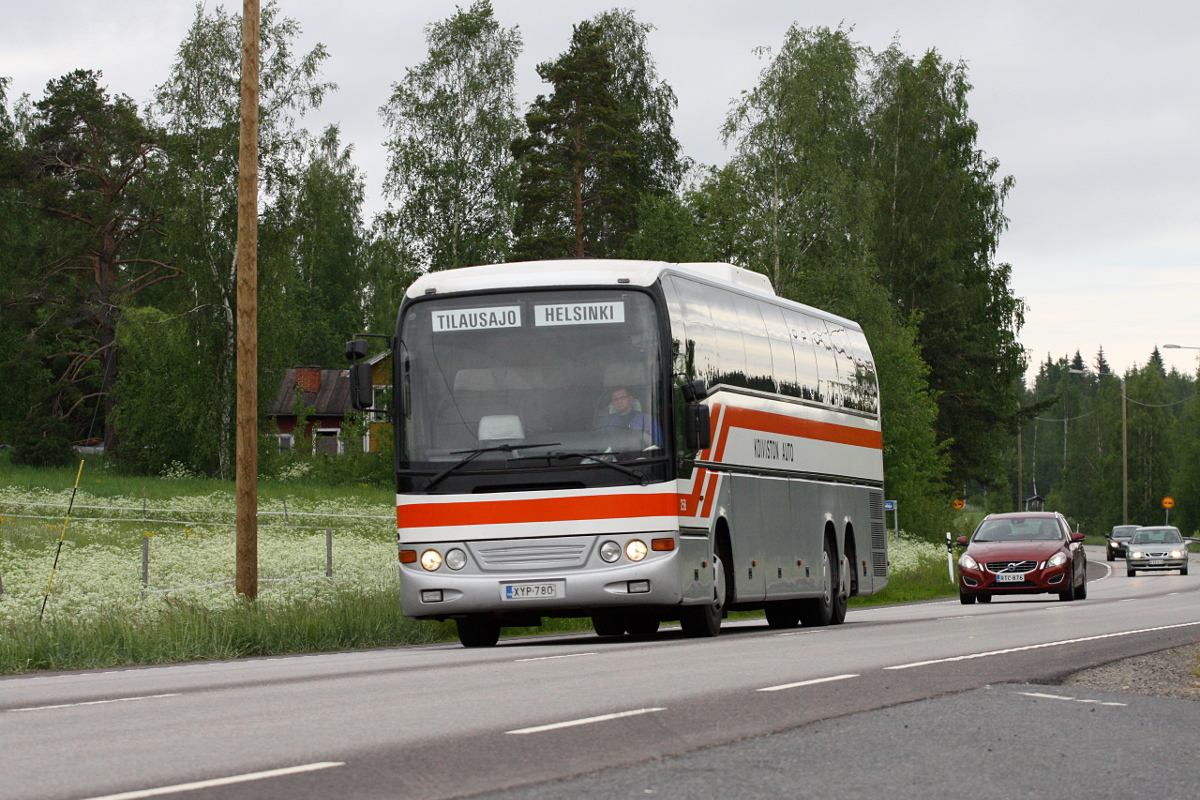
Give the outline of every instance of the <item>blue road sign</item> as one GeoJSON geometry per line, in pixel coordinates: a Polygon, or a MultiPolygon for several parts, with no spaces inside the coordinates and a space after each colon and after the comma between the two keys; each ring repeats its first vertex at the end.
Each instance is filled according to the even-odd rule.
{"type": "Polygon", "coordinates": [[[884,500],[884,511],[896,511],[896,500],[884,500]]]}

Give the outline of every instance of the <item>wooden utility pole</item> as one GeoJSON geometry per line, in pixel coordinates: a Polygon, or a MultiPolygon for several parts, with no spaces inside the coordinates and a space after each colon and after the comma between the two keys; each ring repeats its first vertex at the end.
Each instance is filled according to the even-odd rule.
{"type": "Polygon", "coordinates": [[[258,168],[259,44],[259,0],[243,0],[240,141],[238,189],[237,286],[236,489],[236,592],[249,600],[256,600],[258,587],[257,554],[257,248],[258,168]]]}
{"type": "Polygon", "coordinates": [[[1122,433],[1122,501],[1123,511],[1122,524],[1129,525],[1128,518],[1128,427],[1126,381],[1123,374],[1120,378],[1121,389],[1122,433]]]}

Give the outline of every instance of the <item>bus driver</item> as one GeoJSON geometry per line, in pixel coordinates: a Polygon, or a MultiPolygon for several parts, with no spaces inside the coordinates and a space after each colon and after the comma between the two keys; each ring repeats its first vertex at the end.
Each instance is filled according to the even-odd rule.
{"type": "Polygon", "coordinates": [[[649,435],[654,445],[661,447],[664,445],[664,438],[660,427],[651,415],[635,408],[633,395],[628,387],[620,386],[613,391],[611,397],[611,406],[612,412],[602,418],[599,424],[598,428],[624,428],[645,433],[649,435]]]}

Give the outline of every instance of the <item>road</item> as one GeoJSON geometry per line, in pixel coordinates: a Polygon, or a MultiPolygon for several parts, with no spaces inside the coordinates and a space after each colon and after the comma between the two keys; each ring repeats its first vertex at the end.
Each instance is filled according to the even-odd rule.
{"type": "MultiPolygon", "coordinates": [[[[962,607],[956,600],[852,610],[843,626],[777,632],[756,621],[727,623],[716,640],[689,640],[670,630],[653,640],[605,640],[583,634],[506,640],[492,650],[464,650],[458,644],[0,678],[0,800],[90,800],[94,798],[448,798],[489,792],[497,797],[678,796],[765,797],[776,796],[877,797],[881,786],[897,796],[962,797],[972,741],[990,769],[1009,777],[978,796],[1039,796],[1017,788],[1072,763],[1086,772],[1089,752],[1112,767],[1123,730],[1134,724],[1140,741],[1152,743],[1200,725],[1199,704],[1155,698],[1083,696],[1046,684],[1077,670],[1132,655],[1200,641],[1200,575],[1151,574],[1128,579],[1091,554],[1089,599],[1064,604],[1054,596],[1030,596],[962,607]],[[1049,764],[1008,764],[1045,746],[1055,750],[1049,764]],[[926,782],[918,793],[905,775],[919,763],[926,782]],[[814,756],[788,770],[800,740],[814,756]],[[1030,740],[1004,736],[1028,728],[1030,740]],[[823,730],[836,733],[818,748],[823,730]]],[[[1151,796],[1194,796],[1150,783],[1151,796]]],[[[1111,779],[1104,785],[1119,797],[1139,794],[1111,779]]]]}

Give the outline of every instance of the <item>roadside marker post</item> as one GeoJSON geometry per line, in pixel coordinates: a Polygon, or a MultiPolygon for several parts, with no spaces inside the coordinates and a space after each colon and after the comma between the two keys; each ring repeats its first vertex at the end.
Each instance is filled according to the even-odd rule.
{"type": "Polygon", "coordinates": [[[39,622],[42,620],[55,575],[61,552],[74,501],[76,496],[84,462],[81,458],[67,512],[61,530],[54,561],[39,614],[39,622]]]}
{"type": "Polygon", "coordinates": [[[954,572],[952,535],[951,532],[946,532],[946,545],[948,568],[950,583],[956,583],[954,572]]]}

